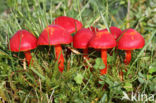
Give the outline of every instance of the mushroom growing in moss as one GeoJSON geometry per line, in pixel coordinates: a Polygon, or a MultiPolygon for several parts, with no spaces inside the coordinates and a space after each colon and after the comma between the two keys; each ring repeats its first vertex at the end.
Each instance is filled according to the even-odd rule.
{"type": "Polygon", "coordinates": [[[84,57],[88,58],[88,43],[94,35],[95,34],[91,31],[89,30],[91,29],[83,28],[81,29],[74,35],[73,40],[73,46],[74,48],[83,49],[84,57]]]}
{"type": "Polygon", "coordinates": [[[24,52],[25,57],[28,64],[29,66],[32,61],[32,58],[30,50],[35,49],[37,46],[37,38],[31,33],[25,30],[20,30],[16,32],[11,38],[9,44],[9,50],[11,50],[13,52],[24,52]]]}
{"type": "Polygon", "coordinates": [[[64,68],[64,60],[63,51],[61,45],[62,44],[70,44],[73,40],[72,36],[62,27],[58,25],[54,24],[53,24],[51,25],[50,25],[43,30],[38,39],[37,44],[38,45],[53,45],[55,50],[56,59],[58,60],[59,67],[59,71],[62,72],[63,72],[64,68]]]}
{"type": "Polygon", "coordinates": [[[123,31],[123,35],[122,36],[118,42],[118,49],[123,50],[125,50],[125,54],[126,52],[125,57],[124,63],[128,65],[130,63],[131,59],[131,54],[132,50],[144,48],[142,47],[145,45],[145,41],[142,35],[137,32],[136,30],[132,29],[127,29],[123,31]]]}
{"type": "Polygon", "coordinates": [[[116,46],[116,42],[112,34],[110,33],[105,29],[106,30],[98,30],[100,31],[96,32],[96,35],[91,39],[89,43],[89,47],[91,47],[95,49],[100,49],[101,51],[101,57],[103,61],[104,65],[105,63],[105,68],[100,70],[102,76],[103,75],[107,73],[107,49],[112,48],[114,48],[116,46]]]}
{"type": "MultiPolygon", "coordinates": [[[[123,31],[122,36],[118,42],[117,44],[118,48],[118,49],[123,50],[125,50],[125,57],[124,62],[127,66],[130,62],[131,60],[131,55],[132,51],[136,49],[140,49],[143,48],[144,44],[145,46],[145,41],[141,34],[139,34],[136,30],[132,29],[127,29],[123,31]]],[[[119,76],[120,74],[122,81],[123,79],[123,73],[121,70],[120,72],[119,76]]],[[[125,70],[127,70],[126,68],[125,70]]]]}

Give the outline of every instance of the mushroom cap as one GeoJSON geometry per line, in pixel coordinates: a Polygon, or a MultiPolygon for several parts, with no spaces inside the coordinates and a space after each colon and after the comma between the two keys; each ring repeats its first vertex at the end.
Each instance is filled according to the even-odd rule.
{"type": "Polygon", "coordinates": [[[135,30],[133,29],[127,29],[123,31],[123,35],[122,36],[118,42],[118,49],[125,50],[129,50],[138,49],[142,48],[145,44],[145,41],[142,35],[135,30]]]}
{"type": "Polygon", "coordinates": [[[110,30],[111,33],[114,37],[116,41],[121,34],[122,34],[122,30],[116,27],[112,26],[111,25],[110,30]]]}
{"type": "Polygon", "coordinates": [[[53,24],[51,25],[50,25],[43,30],[38,39],[37,44],[38,45],[51,45],[64,44],[68,44],[72,42],[73,40],[72,36],[62,27],[58,25],[54,24],[53,24]]]}
{"type": "Polygon", "coordinates": [[[62,26],[64,28],[71,34],[75,32],[80,30],[82,27],[82,23],[79,21],[73,18],[65,16],[59,16],[61,17],[57,17],[54,21],[54,25],[55,24],[62,26]]]}
{"type": "Polygon", "coordinates": [[[20,30],[16,32],[10,39],[9,45],[11,46],[7,46],[10,48],[8,49],[14,52],[27,51],[33,49],[37,47],[37,38],[31,33],[25,30],[20,30]]]}
{"type": "Polygon", "coordinates": [[[116,42],[112,34],[110,33],[105,29],[106,30],[98,30],[100,31],[96,32],[96,34],[89,42],[89,47],[95,48],[98,49],[105,49],[112,48],[116,46],[116,42]]]}
{"type": "Polygon", "coordinates": [[[95,34],[91,31],[89,30],[91,29],[83,28],[81,29],[74,35],[73,40],[73,44],[74,48],[84,49],[88,47],[88,45],[89,39],[90,41],[93,36],[95,34]]]}

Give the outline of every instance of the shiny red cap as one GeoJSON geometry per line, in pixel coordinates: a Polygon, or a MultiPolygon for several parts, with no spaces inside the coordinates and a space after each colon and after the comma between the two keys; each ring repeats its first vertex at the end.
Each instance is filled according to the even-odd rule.
{"type": "Polygon", "coordinates": [[[67,44],[71,43],[73,39],[71,35],[62,27],[58,25],[54,24],[50,25],[46,28],[43,30],[38,39],[37,44],[38,45],[52,45],[63,44],[67,44]]]}
{"type": "Polygon", "coordinates": [[[90,41],[93,36],[95,34],[91,31],[89,30],[91,29],[83,28],[81,29],[74,35],[73,40],[73,44],[74,48],[78,48],[83,49],[88,48],[88,45],[89,39],[90,41]]]}
{"type": "Polygon", "coordinates": [[[95,48],[98,49],[105,49],[112,48],[116,46],[116,42],[113,36],[114,35],[110,35],[112,34],[110,33],[105,29],[106,30],[101,30],[97,32],[95,36],[91,39],[89,43],[89,47],[95,48]]]}
{"type": "Polygon", "coordinates": [[[110,29],[111,34],[114,36],[115,40],[117,40],[119,36],[120,36],[122,32],[121,29],[117,28],[118,27],[111,26],[110,29]]]}
{"type": "Polygon", "coordinates": [[[118,42],[118,49],[125,50],[130,50],[143,48],[144,44],[145,46],[145,41],[142,35],[135,30],[133,29],[127,29],[123,31],[123,35],[118,42]]]}
{"type": "Polygon", "coordinates": [[[73,18],[65,16],[59,16],[61,17],[57,17],[54,21],[54,25],[55,24],[62,26],[64,28],[71,34],[75,32],[80,30],[82,27],[83,26],[81,22],[73,18]]]}
{"type": "Polygon", "coordinates": [[[37,47],[37,38],[31,33],[25,30],[20,30],[16,32],[11,38],[9,44],[11,46],[7,46],[9,47],[9,50],[14,51],[12,52],[27,51],[33,49],[37,47]]]}

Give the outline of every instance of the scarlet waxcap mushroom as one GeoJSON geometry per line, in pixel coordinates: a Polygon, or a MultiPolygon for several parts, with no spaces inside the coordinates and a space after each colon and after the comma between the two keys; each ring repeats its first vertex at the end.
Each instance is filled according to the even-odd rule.
{"type": "Polygon", "coordinates": [[[63,72],[64,68],[64,60],[63,53],[62,49],[61,44],[68,44],[72,42],[73,40],[72,36],[62,27],[58,25],[54,24],[51,24],[53,25],[49,25],[47,28],[46,27],[40,35],[38,39],[37,45],[54,45],[56,58],[58,61],[59,67],[59,71],[62,72],[63,72]]]}
{"type": "Polygon", "coordinates": [[[105,65],[105,68],[100,70],[101,74],[102,75],[103,75],[107,73],[107,49],[112,48],[116,46],[116,42],[112,34],[107,31],[109,30],[104,29],[106,30],[101,30],[96,33],[96,36],[95,36],[91,39],[89,43],[89,47],[91,47],[97,49],[101,49],[101,58],[102,58],[105,65]]]}
{"type": "Polygon", "coordinates": [[[89,43],[89,47],[91,47],[97,49],[107,49],[112,48],[116,46],[116,42],[114,38],[111,34],[112,33],[110,33],[106,30],[100,30],[96,33],[95,37],[92,38],[89,43]]]}
{"type": "Polygon", "coordinates": [[[71,34],[75,32],[80,30],[82,27],[83,26],[81,22],[73,18],[66,16],[59,16],[61,17],[57,17],[54,21],[54,23],[63,27],[64,28],[71,34]]]}
{"type": "Polygon", "coordinates": [[[129,64],[131,60],[131,51],[135,49],[138,49],[143,48],[144,44],[145,46],[145,41],[142,35],[135,30],[133,29],[128,29],[124,30],[122,34],[123,34],[119,41],[118,42],[118,49],[123,50],[125,50],[126,53],[124,62],[125,64],[129,64]]]}
{"type": "Polygon", "coordinates": [[[121,29],[117,28],[118,27],[111,26],[110,29],[111,34],[114,36],[115,40],[117,40],[122,33],[121,29]]]}
{"type": "Polygon", "coordinates": [[[25,30],[20,30],[16,32],[11,38],[9,44],[9,50],[13,51],[14,52],[24,52],[26,59],[28,63],[29,66],[32,57],[30,53],[30,49],[31,50],[37,47],[37,38],[31,33],[25,30]]]}
{"type": "Polygon", "coordinates": [[[94,33],[88,29],[87,28],[83,28],[79,30],[73,37],[73,46],[74,48],[83,49],[88,48],[88,43],[94,35],[94,33]]]}
{"type": "Polygon", "coordinates": [[[133,29],[127,29],[123,31],[123,35],[118,42],[118,49],[125,50],[131,50],[143,48],[144,44],[145,46],[145,41],[142,35],[135,30],[133,29]]]}
{"type": "Polygon", "coordinates": [[[37,44],[38,45],[51,45],[66,44],[70,44],[72,41],[73,40],[71,35],[62,27],[58,25],[54,24],[50,25],[48,27],[43,30],[38,39],[37,44]]]}
{"type": "Polygon", "coordinates": [[[79,30],[73,37],[73,46],[74,48],[83,49],[84,57],[88,58],[88,54],[87,56],[88,52],[88,43],[90,39],[91,41],[91,39],[94,35],[95,34],[91,31],[89,30],[91,29],[83,28],[79,30]]]}

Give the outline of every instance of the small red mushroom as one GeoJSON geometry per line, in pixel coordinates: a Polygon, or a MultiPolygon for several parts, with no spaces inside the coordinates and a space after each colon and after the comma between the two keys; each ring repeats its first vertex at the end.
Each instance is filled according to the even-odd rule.
{"type": "Polygon", "coordinates": [[[111,26],[110,29],[111,34],[114,36],[115,40],[117,40],[122,33],[121,29],[117,28],[118,27],[111,26]]]}
{"type": "Polygon", "coordinates": [[[50,25],[46,28],[43,30],[38,39],[37,44],[38,45],[54,45],[56,58],[58,61],[59,67],[59,71],[62,72],[63,72],[64,68],[64,58],[62,49],[61,44],[70,44],[73,40],[72,36],[62,27],[58,25],[54,24],[50,25]]]}
{"type": "MultiPolygon", "coordinates": [[[[118,28],[114,26],[112,26],[109,28],[111,33],[114,37],[115,41],[116,39],[116,42],[122,33],[121,29],[118,28]]],[[[112,50],[108,53],[111,55],[112,55],[112,50]]],[[[115,47],[115,52],[117,52],[116,49],[115,47]]]]}
{"type": "Polygon", "coordinates": [[[112,34],[110,33],[105,29],[106,30],[98,30],[100,31],[96,32],[96,35],[91,39],[89,43],[89,47],[91,47],[97,49],[101,49],[101,57],[105,65],[105,68],[100,70],[102,76],[103,75],[107,73],[107,49],[112,48],[116,46],[116,42],[112,34]]]}
{"type": "Polygon", "coordinates": [[[88,29],[87,28],[83,28],[81,29],[74,35],[73,40],[73,46],[74,48],[83,49],[84,57],[86,57],[88,60],[88,43],[90,39],[91,41],[91,39],[94,35],[94,33],[88,29]]]}
{"type": "Polygon", "coordinates": [[[145,41],[141,34],[139,34],[136,30],[132,29],[127,29],[123,31],[123,35],[122,36],[118,42],[118,49],[123,50],[125,50],[126,53],[124,63],[128,65],[130,63],[131,59],[131,54],[132,50],[137,49],[143,48],[144,44],[145,46],[145,41]]]}
{"type": "Polygon", "coordinates": [[[29,65],[32,60],[31,61],[32,57],[30,51],[31,50],[37,47],[37,38],[31,33],[25,30],[20,30],[16,32],[11,38],[9,44],[9,50],[11,50],[13,52],[24,52],[26,60],[28,64],[29,65]]]}
{"type": "Polygon", "coordinates": [[[75,32],[80,30],[82,27],[83,26],[81,22],[73,18],[66,16],[61,16],[57,17],[54,21],[54,25],[55,24],[62,26],[64,28],[71,34],[75,32]]]}

